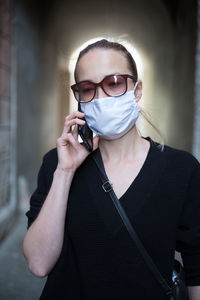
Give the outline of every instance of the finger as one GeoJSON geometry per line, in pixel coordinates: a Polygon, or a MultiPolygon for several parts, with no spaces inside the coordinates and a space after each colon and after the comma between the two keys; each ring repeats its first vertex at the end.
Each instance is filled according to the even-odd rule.
{"type": "Polygon", "coordinates": [[[80,151],[83,153],[85,153],[84,156],[85,154],[85,158],[90,152],[86,149],[86,147],[82,145],[77,141],[75,139],[71,133],[69,133],[68,136],[68,141],[73,147],[76,151],[80,153],[80,151]]]}
{"type": "Polygon", "coordinates": [[[73,127],[72,133],[75,139],[78,140],[78,127],[76,124],[74,128],[73,127]]]}
{"type": "Polygon", "coordinates": [[[63,132],[61,136],[60,136],[58,140],[61,141],[63,141],[64,144],[64,141],[67,143],[69,139],[69,134],[72,134],[70,133],[63,132]]]}
{"type": "Polygon", "coordinates": [[[80,125],[84,125],[85,123],[85,121],[77,118],[76,119],[68,120],[66,121],[64,126],[63,131],[64,132],[68,133],[72,131],[72,126],[77,124],[80,125]]]}
{"type": "Polygon", "coordinates": [[[69,137],[69,135],[72,133],[69,133],[63,132],[61,136],[57,139],[57,146],[65,146],[70,142],[69,137]]]}
{"type": "Polygon", "coordinates": [[[76,111],[72,113],[67,116],[66,115],[65,121],[68,121],[72,119],[79,118],[83,118],[84,117],[84,113],[79,111],[76,111]]]}
{"type": "Polygon", "coordinates": [[[74,125],[79,124],[80,125],[84,125],[85,124],[85,120],[80,119],[76,118],[77,119],[73,119],[67,122],[67,126],[72,127],[74,125]]]}
{"type": "Polygon", "coordinates": [[[99,140],[99,136],[95,136],[93,140],[93,150],[96,150],[98,148],[99,140]]]}
{"type": "Polygon", "coordinates": [[[77,142],[72,134],[73,133],[68,133],[67,136],[67,142],[71,144],[73,147],[73,148],[78,149],[79,143],[77,143],[77,142]]]}
{"type": "Polygon", "coordinates": [[[68,141],[67,134],[63,135],[62,135],[57,139],[56,146],[58,147],[62,147],[67,145],[68,143],[68,141]]]}
{"type": "Polygon", "coordinates": [[[63,134],[57,141],[57,147],[63,147],[63,146],[65,147],[70,145],[75,149],[77,150],[79,148],[76,148],[80,145],[79,144],[74,138],[72,134],[73,133],[66,133],[68,134],[63,134]]]}
{"type": "MultiPolygon", "coordinates": [[[[71,119],[82,118],[84,117],[84,113],[83,113],[79,111],[76,111],[74,112],[69,115],[65,117],[64,129],[63,130],[65,129],[66,131],[66,128],[68,121],[73,120],[71,119]]],[[[68,133],[71,129],[69,128],[67,128],[68,133]]]]}

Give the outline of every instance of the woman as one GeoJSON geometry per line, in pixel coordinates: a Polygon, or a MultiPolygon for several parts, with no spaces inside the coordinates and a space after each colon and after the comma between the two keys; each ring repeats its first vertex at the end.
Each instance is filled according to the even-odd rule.
{"type": "Polygon", "coordinates": [[[43,163],[38,176],[38,186],[30,201],[30,209],[27,213],[29,228],[24,240],[24,253],[32,273],[39,277],[49,276],[40,299],[84,299],[88,300],[105,299],[164,300],[166,297],[144,262],[122,222],[108,194],[103,191],[98,169],[86,147],[78,142],[77,125],[85,125],[84,116],[90,128],[98,135],[93,139],[94,151],[99,148],[107,175],[119,200],[143,244],[167,283],[171,286],[171,281],[175,249],[181,252],[185,269],[190,300],[200,300],[200,193],[199,189],[200,175],[200,166],[197,160],[189,153],[166,146],[162,147],[150,138],[140,136],[135,124],[140,112],[138,103],[142,96],[142,82],[138,80],[136,65],[130,53],[120,44],[101,40],[89,46],[80,53],[75,70],[76,83],[72,88],[83,112],[77,111],[66,117],[63,131],[57,142],[57,149],[53,149],[44,156],[43,163]]]}

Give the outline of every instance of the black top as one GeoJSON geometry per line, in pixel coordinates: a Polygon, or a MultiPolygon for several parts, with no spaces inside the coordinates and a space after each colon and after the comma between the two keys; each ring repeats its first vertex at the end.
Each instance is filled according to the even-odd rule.
{"type": "MultiPolygon", "coordinates": [[[[143,300],[148,299],[161,300],[167,299],[138,252],[112,202],[109,195],[104,192],[101,186],[101,181],[98,170],[90,154],[76,172],[71,187],[69,196],[66,220],[66,228],[63,248],[59,259],[49,276],[47,282],[40,299],[80,300],[120,300],[143,300]]],[[[170,286],[175,249],[181,253],[186,273],[186,280],[188,285],[200,285],[200,164],[190,153],[165,146],[163,152],[158,144],[147,137],[150,142],[150,148],[145,161],[139,173],[128,189],[119,200],[123,207],[143,244],[161,273],[170,286]]],[[[31,198],[30,209],[27,213],[29,227],[37,216],[50,188],[57,163],[57,150],[53,149],[44,156],[43,161],[38,177],[38,186],[31,198]]]]}

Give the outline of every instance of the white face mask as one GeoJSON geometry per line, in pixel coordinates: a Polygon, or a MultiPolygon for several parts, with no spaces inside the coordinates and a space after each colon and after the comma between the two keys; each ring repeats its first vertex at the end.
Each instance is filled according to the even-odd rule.
{"type": "Polygon", "coordinates": [[[90,102],[86,103],[81,103],[81,109],[85,115],[86,122],[92,131],[99,136],[109,140],[116,139],[122,136],[128,132],[132,128],[136,121],[139,115],[140,110],[136,102],[136,98],[134,93],[137,85],[136,82],[134,89],[125,93],[124,95],[117,97],[110,97],[95,99],[90,102]]]}

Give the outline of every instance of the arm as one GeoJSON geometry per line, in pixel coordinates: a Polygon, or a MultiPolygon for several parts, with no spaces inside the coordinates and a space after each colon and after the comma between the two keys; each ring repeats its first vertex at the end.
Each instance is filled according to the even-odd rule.
{"type": "Polygon", "coordinates": [[[27,259],[28,265],[31,272],[35,275],[39,277],[43,277],[47,275],[52,268],[56,262],[60,254],[62,248],[64,232],[65,220],[69,190],[73,176],[73,172],[67,172],[57,169],[54,173],[52,185],[42,208],[37,218],[30,227],[25,236],[23,245],[25,258],[27,259]]]}
{"type": "MultiPolygon", "coordinates": [[[[84,125],[84,121],[77,118],[81,118],[85,115],[80,112],[75,112],[67,117],[65,123],[62,135],[57,141],[58,165],[53,175],[53,179],[51,187],[38,216],[26,233],[23,244],[24,255],[28,263],[30,271],[35,275],[39,277],[43,277],[49,274],[59,257],[62,249],[65,226],[65,222],[68,199],[69,191],[74,174],[76,170],[89,154],[85,147],[79,144],[78,139],[77,127],[72,132],[72,126],[78,124],[84,125]]],[[[94,139],[94,149],[97,147],[98,139],[94,139]]]]}
{"type": "Polygon", "coordinates": [[[200,298],[200,286],[188,286],[187,288],[188,290],[189,300],[199,300],[200,298]]]}

